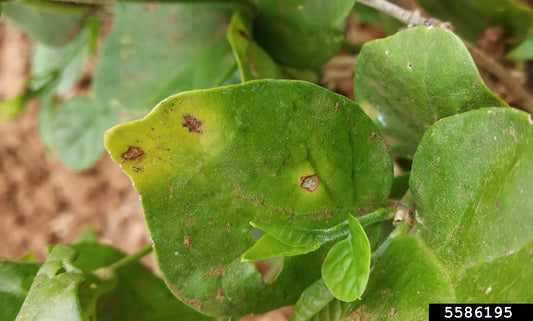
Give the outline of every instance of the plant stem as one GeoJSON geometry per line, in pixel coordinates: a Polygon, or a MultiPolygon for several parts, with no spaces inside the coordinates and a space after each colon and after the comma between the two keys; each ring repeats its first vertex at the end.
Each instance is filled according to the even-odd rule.
{"type": "MultiPolygon", "coordinates": [[[[387,220],[394,218],[396,211],[390,208],[379,208],[373,212],[369,213],[357,218],[362,227],[364,227],[387,220]]],[[[344,237],[350,233],[348,227],[350,221],[346,220],[328,229],[323,230],[319,230],[320,232],[319,239],[320,243],[324,243],[344,237]]]]}
{"type": "Polygon", "coordinates": [[[364,227],[367,226],[380,222],[394,218],[395,214],[395,210],[394,210],[390,208],[379,208],[373,212],[358,218],[359,223],[364,227]]]}
{"type": "Polygon", "coordinates": [[[132,263],[137,261],[141,258],[149,253],[153,250],[153,245],[149,244],[132,254],[128,255],[108,266],[99,269],[93,272],[96,275],[102,279],[107,279],[111,277],[116,271],[132,263]]]}
{"type": "Polygon", "coordinates": [[[403,221],[405,222],[400,223],[389,235],[386,240],[382,243],[376,251],[372,253],[371,258],[371,266],[373,266],[378,259],[381,258],[386,251],[388,247],[392,241],[393,240],[409,231],[410,227],[410,226],[407,221],[403,221]]]}
{"type": "MultiPolygon", "coordinates": [[[[474,45],[462,39],[465,45],[470,52],[476,64],[498,78],[509,90],[514,92],[523,109],[532,114],[533,114],[533,97],[519,80],[512,76],[510,72],[495,60],[474,45]]],[[[430,27],[440,27],[449,29],[453,29],[451,24],[434,18],[426,18],[420,15],[419,10],[408,10],[384,0],[356,0],[359,2],[376,9],[397,19],[407,24],[409,27],[422,25],[430,27]]]]}

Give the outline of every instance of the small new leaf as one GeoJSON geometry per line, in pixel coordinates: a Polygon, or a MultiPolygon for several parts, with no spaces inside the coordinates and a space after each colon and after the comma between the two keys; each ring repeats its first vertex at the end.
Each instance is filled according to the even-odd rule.
{"type": "Polygon", "coordinates": [[[336,298],[342,301],[349,302],[360,298],[364,291],[369,278],[370,261],[371,255],[370,245],[367,236],[359,222],[352,216],[349,217],[349,227],[350,235],[346,239],[335,244],[328,253],[322,267],[322,276],[327,287],[336,298]]]}
{"type": "Polygon", "coordinates": [[[293,256],[305,254],[316,250],[320,247],[320,243],[316,242],[301,246],[297,246],[285,243],[269,235],[263,235],[252,247],[243,254],[242,259],[244,261],[254,261],[283,256],[293,256]]]}
{"type": "Polygon", "coordinates": [[[288,321],[304,321],[308,320],[319,321],[336,321],[341,319],[346,311],[347,304],[338,300],[333,296],[324,283],[323,279],[321,278],[304,290],[300,296],[288,321]]]}

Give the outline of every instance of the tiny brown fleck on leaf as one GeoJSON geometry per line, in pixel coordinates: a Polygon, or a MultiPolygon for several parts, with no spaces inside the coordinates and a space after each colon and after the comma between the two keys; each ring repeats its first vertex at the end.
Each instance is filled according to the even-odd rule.
{"type": "Polygon", "coordinates": [[[217,291],[217,300],[221,302],[225,300],[224,292],[223,288],[219,288],[217,291]]]}
{"type": "Polygon", "coordinates": [[[392,308],[390,314],[390,316],[394,316],[396,314],[397,310],[396,308],[392,308]]]}
{"type": "Polygon", "coordinates": [[[179,294],[178,299],[181,301],[189,305],[190,305],[194,306],[197,310],[201,310],[202,308],[202,304],[196,299],[191,299],[184,297],[186,296],[180,295],[179,294]]]}
{"type": "Polygon", "coordinates": [[[190,115],[184,115],[183,118],[185,120],[183,124],[182,122],[182,126],[188,128],[189,132],[202,133],[201,128],[203,124],[199,120],[194,117],[190,115]]]}
{"type": "Polygon", "coordinates": [[[186,235],[184,239],[184,247],[187,248],[191,247],[192,243],[192,239],[190,235],[186,235]]]}
{"type": "Polygon", "coordinates": [[[315,175],[317,174],[312,174],[312,175],[301,177],[300,178],[301,184],[300,182],[300,187],[309,191],[309,192],[313,192],[318,188],[319,182],[319,178],[315,175]]]}
{"type": "Polygon", "coordinates": [[[226,228],[227,226],[227,231],[230,232],[231,232],[232,227],[231,223],[228,222],[226,228]]]}
{"type": "Polygon", "coordinates": [[[250,40],[250,38],[248,34],[245,30],[239,29],[238,31],[241,36],[248,40],[250,40]]]}
{"type": "Polygon", "coordinates": [[[372,132],[368,139],[369,140],[371,140],[377,137],[377,133],[376,132],[372,132]]]}
{"type": "Polygon", "coordinates": [[[144,152],[141,148],[133,146],[129,146],[128,150],[125,152],[121,154],[122,159],[126,160],[127,161],[133,160],[137,160],[142,157],[143,157],[145,153],[144,152]]]}
{"type": "Polygon", "coordinates": [[[224,266],[218,265],[219,266],[215,266],[211,267],[211,269],[205,273],[205,275],[210,276],[222,277],[225,276],[225,271],[224,266]]]}
{"type": "Polygon", "coordinates": [[[197,224],[196,221],[195,221],[189,217],[188,217],[184,219],[183,218],[183,222],[187,227],[191,227],[197,224]]]}

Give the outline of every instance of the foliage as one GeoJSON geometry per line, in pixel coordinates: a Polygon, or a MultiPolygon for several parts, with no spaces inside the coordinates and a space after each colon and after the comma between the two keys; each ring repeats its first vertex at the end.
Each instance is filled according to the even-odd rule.
{"type": "MultiPolygon", "coordinates": [[[[66,318],[77,320],[126,320],[136,317],[145,320],[210,320],[262,313],[282,306],[295,305],[290,320],[380,320],[390,315],[398,320],[426,320],[429,302],[531,302],[533,231],[533,131],[531,115],[511,108],[487,88],[462,40],[450,30],[423,26],[396,32],[400,23],[354,1],[291,1],[249,0],[171,4],[115,3],[115,25],[99,54],[92,95],[66,99],[56,103],[79,79],[84,61],[94,49],[99,14],[108,7],[91,4],[76,6],[60,2],[44,3],[2,4],[3,14],[39,42],[33,56],[33,74],[25,94],[2,103],[2,118],[14,117],[29,99],[41,95],[40,128],[46,145],[57,147],[61,160],[78,171],[90,167],[106,149],[133,182],[141,200],[162,280],[134,262],[152,246],[128,257],[93,241],[52,246],[45,263],[8,260],[0,262],[1,320],[66,318]],[[318,86],[319,68],[342,47],[345,21],[350,12],[394,35],[364,44],[357,58],[354,79],[354,101],[318,86]],[[393,156],[408,172],[393,177],[393,156]],[[59,15],[58,25],[46,24],[51,15],[59,15]],[[260,273],[257,266],[270,265],[269,273],[260,273]]],[[[531,26],[531,10],[509,1],[451,1],[444,7],[440,1],[418,1],[429,12],[453,22],[462,38],[478,39],[487,27],[500,26],[511,43],[505,48],[515,60],[531,56],[527,30],[518,26],[531,26]]]]}

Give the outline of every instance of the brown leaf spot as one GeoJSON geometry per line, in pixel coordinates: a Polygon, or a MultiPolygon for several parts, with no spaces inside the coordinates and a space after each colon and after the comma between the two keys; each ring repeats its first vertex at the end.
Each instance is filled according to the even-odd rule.
{"type": "Polygon", "coordinates": [[[228,222],[226,227],[228,232],[231,232],[232,228],[232,227],[231,223],[228,222]]]}
{"type": "Polygon", "coordinates": [[[203,132],[199,129],[202,127],[202,122],[201,122],[197,119],[194,117],[190,115],[183,115],[184,123],[182,123],[182,126],[188,128],[189,130],[189,132],[201,133],[203,132]]]}
{"type": "Polygon", "coordinates": [[[225,299],[224,292],[223,288],[219,288],[217,291],[217,300],[221,302],[223,302],[225,299]]]}
{"type": "Polygon", "coordinates": [[[190,248],[192,244],[192,239],[190,235],[186,235],[184,238],[184,247],[186,248],[190,248]]]}
{"type": "Polygon", "coordinates": [[[300,178],[301,184],[300,182],[300,187],[309,191],[309,192],[313,192],[318,188],[319,182],[319,178],[315,175],[317,174],[312,174],[312,175],[301,177],[300,178]]]}
{"type": "Polygon", "coordinates": [[[250,38],[248,34],[245,30],[241,29],[238,30],[238,31],[241,36],[248,40],[250,40],[250,38]]]}
{"type": "Polygon", "coordinates": [[[225,276],[225,271],[224,266],[218,265],[219,266],[215,266],[211,267],[211,269],[204,274],[207,276],[212,276],[221,277],[225,276]]]}
{"type": "Polygon", "coordinates": [[[390,316],[394,316],[396,314],[397,310],[396,308],[392,308],[390,312],[390,316]]]}
{"type": "Polygon", "coordinates": [[[377,133],[376,132],[372,132],[368,139],[369,140],[371,140],[377,137],[377,133]]]}
{"type": "Polygon", "coordinates": [[[128,150],[125,152],[121,154],[122,159],[126,160],[127,161],[133,160],[137,160],[144,156],[145,154],[143,150],[141,148],[133,146],[129,146],[128,150]]]}
{"type": "Polygon", "coordinates": [[[201,310],[202,308],[202,304],[196,299],[191,299],[184,297],[186,296],[181,295],[177,297],[179,298],[178,299],[183,302],[189,305],[190,305],[194,306],[197,310],[201,310]]]}
{"type": "Polygon", "coordinates": [[[184,219],[183,218],[183,222],[187,227],[191,227],[197,224],[196,221],[192,220],[192,219],[188,217],[184,219]]]}

